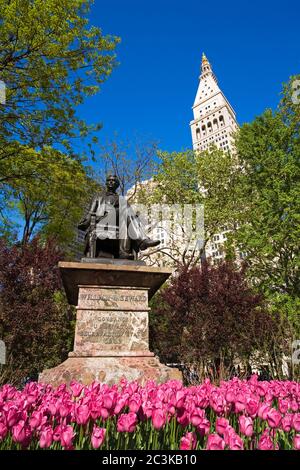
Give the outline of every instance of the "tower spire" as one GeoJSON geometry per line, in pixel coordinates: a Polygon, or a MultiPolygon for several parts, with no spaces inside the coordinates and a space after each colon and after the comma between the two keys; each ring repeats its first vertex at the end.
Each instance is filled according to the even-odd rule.
{"type": "Polygon", "coordinates": [[[202,53],[201,70],[201,75],[202,75],[208,72],[212,72],[212,69],[210,64],[204,52],[202,53]]]}
{"type": "Polygon", "coordinates": [[[209,63],[207,58],[204,52],[202,54],[202,65],[206,64],[204,63],[209,63]]]}
{"type": "Polygon", "coordinates": [[[232,133],[237,129],[237,124],[234,111],[219,87],[217,81],[210,64],[204,52],[202,55],[200,81],[193,107],[194,118],[191,124],[193,147],[196,150],[208,150],[212,144],[224,150],[232,150],[233,146],[232,133]]]}

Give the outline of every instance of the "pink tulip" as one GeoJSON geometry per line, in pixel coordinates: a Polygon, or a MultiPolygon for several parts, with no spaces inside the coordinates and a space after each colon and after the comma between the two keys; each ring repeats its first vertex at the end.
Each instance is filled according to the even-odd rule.
{"type": "Polygon", "coordinates": [[[62,426],[61,429],[60,436],[60,440],[62,447],[68,449],[72,448],[72,441],[75,435],[73,428],[69,425],[65,426],[62,426]]]}
{"type": "Polygon", "coordinates": [[[229,389],[226,394],[226,400],[228,403],[232,403],[235,402],[236,398],[236,396],[232,389],[231,391],[230,389],[229,389]]]}
{"type": "Polygon", "coordinates": [[[261,450],[274,450],[274,445],[272,440],[269,435],[268,435],[264,434],[266,435],[262,435],[258,443],[258,449],[261,450]]]}
{"type": "Polygon", "coordinates": [[[293,412],[297,412],[299,409],[299,408],[298,404],[296,400],[292,400],[290,404],[290,407],[293,412]]]}
{"type": "Polygon", "coordinates": [[[76,398],[80,396],[84,387],[83,386],[83,385],[77,382],[73,381],[70,383],[70,387],[72,391],[74,397],[76,398]]]}
{"type": "Polygon", "coordinates": [[[6,421],[9,428],[13,427],[19,420],[20,416],[20,412],[17,407],[18,406],[12,406],[8,411],[6,415],[6,421]]]}
{"type": "Polygon", "coordinates": [[[258,395],[263,396],[265,396],[269,385],[267,382],[259,382],[257,386],[257,391],[258,395]]]}
{"type": "Polygon", "coordinates": [[[130,432],[130,433],[135,431],[137,423],[137,416],[135,413],[131,412],[129,413],[120,415],[120,416],[117,423],[117,431],[120,432],[130,432]]]}
{"type": "Polygon", "coordinates": [[[240,432],[244,435],[248,437],[251,437],[253,434],[253,422],[251,417],[247,417],[243,415],[241,415],[240,417],[239,415],[239,420],[240,432]]]}
{"type": "Polygon", "coordinates": [[[180,445],[180,450],[194,450],[196,447],[197,441],[196,434],[192,432],[188,432],[181,438],[180,445]]]}
{"type": "Polygon", "coordinates": [[[293,427],[295,430],[295,431],[299,432],[300,430],[300,413],[296,413],[295,415],[294,413],[293,420],[293,427]]]}
{"type": "Polygon", "coordinates": [[[230,424],[225,430],[224,433],[224,440],[226,445],[229,446],[230,442],[230,440],[236,436],[236,433],[234,429],[230,424]]]}
{"type": "Polygon", "coordinates": [[[48,448],[51,446],[53,439],[53,430],[51,426],[45,426],[41,431],[40,433],[40,437],[39,444],[41,448],[48,448]]]}
{"type": "Polygon", "coordinates": [[[221,435],[224,435],[224,433],[229,424],[229,421],[227,419],[223,418],[217,418],[216,421],[216,432],[221,435]]]}
{"type": "Polygon", "coordinates": [[[225,442],[224,441],[219,435],[215,434],[210,434],[208,437],[206,448],[208,450],[224,450],[225,446],[225,442]]]}
{"type": "Polygon", "coordinates": [[[296,434],[293,439],[293,446],[295,450],[300,450],[300,434],[296,434]]]}
{"type": "Polygon", "coordinates": [[[278,408],[280,412],[280,413],[284,414],[288,411],[289,407],[289,403],[288,400],[279,400],[278,403],[278,408]]]}
{"type": "Polygon", "coordinates": [[[105,428],[101,428],[95,425],[94,424],[91,440],[91,442],[94,449],[98,449],[103,443],[105,438],[106,430],[105,428]]]}
{"type": "Polygon", "coordinates": [[[190,416],[190,420],[192,425],[194,426],[198,426],[202,421],[205,416],[205,413],[203,409],[199,408],[195,408],[191,413],[190,416]]]}
{"type": "Polygon", "coordinates": [[[183,406],[185,399],[185,395],[186,395],[185,391],[181,390],[178,390],[176,393],[176,406],[177,408],[181,408],[183,406]]]}
{"type": "Polygon", "coordinates": [[[232,435],[231,436],[229,439],[229,449],[232,450],[243,450],[244,448],[244,444],[242,439],[241,438],[241,437],[236,434],[232,435]]]}
{"type": "Polygon", "coordinates": [[[110,393],[106,393],[103,397],[103,404],[106,409],[109,410],[114,407],[114,405],[116,400],[115,393],[113,392],[108,392],[110,393]]]}
{"type": "Polygon", "coordinates": [[[59,404],[53,403],[52,402],[47,404],[47,409],[48,409],[50,414],[53,416],[55,416],[57,412],[57,406],[55,406],[59,404]]]}
{"type": "Polygon", "coordinates": [[[211,393],[210,400],[210,405],[213,410],[218,414],[222,413],[224,410],[225,401],[224,397],[220,394],[220,392],[215,391],[211,393]]]}
{"type": "Polygon", "coordinates": [[[257,414],[259,405],[259,401],[255,399],[251,398],[248,400],[247,401],[246,406],[246,410],[247,414],[253,418],[255,418],[257,414]]]}
{"type": "Polygon", "coordinates": [[[187,411],[183,408],[182,408],[178,410],[177,415],[177,419],[178,423],[180,423],[183,428],[189,424],[189,417],[187,411]]]}
{"type": "Polygon", "coordinates": [[[152,423],[154,428],[158,430],[162,428],[165,424],[166,420],[166,416],[165,412],[161,409],[154,409],[152,413],[152,423]]]}
{"type": "Polygon", "coordinates": [[[0,422],[0,440],[2,440],[6,437],[8,430],[7,426],[3,423],[0,422]]]}
{"type": "Polygon", "coordinates": [[[89,407],[88,405],[81,405],[79,404],[75,406],[75,411],[74,411],[76,422],[81,425],[85,425],[88,421],[90,416],[90,412],[89,407]]]}
{"type": "Polygon", "coordinates": [[[139,411],[141,404],[141,398],[139,394],[137,392],[130,397],[128,402],[129,408],[130,411],[136,413],[139,411]]]}
{"type": "Polygon", "coordinates": [[[291,428],[292,430],[293,418],[293,414],[289,413],[287,413],[282,419],[281,423],[281,427],[284,432],[290,432],[291,428]]]}
{"type": "Polygon", "coordinates": [[[260,405],[258,411],[258,415],[261,419],[266,420],[267,418],[268,413],[271,409],[271,407],[267,404],[264,403],[260,405]]]}
{"type": "Polygon", "coordinates": [[[123,409],[126,405],[127,401],[127,397],[118,397],[114,410],[114,414],[119,414],[123,409]]]}
{"type": "Polygon", "coordinates": [[[66,401],[61,401],[61,402],[57,404],[57,410],[62,418],[67,417],[70,413],[72,408],[72,404],[66,401]]]}
{"type": "Polygon", "coordinates": [[[43,412],[39,411],[33,411],[33,412],[29,420],[29,422],[31,429],[34,429],[39,428],[46,423],[47,419],[47,416],[44,415],[43,412]]]}
{"type": "Polygon", "coordinates": [[[197,427],[197,429],[200,435],[203,436],[208,434],[210,430],[210,423],[205,417],[197,427]]]}
{"type": "Polygon", "coordinates": [[[15,442],[20,443],[21,443],[23,447],[27,447],[30,441],[31,436],[31,432],[30,428],[26,422],[22,420],[20,420],[12,429],[12,437],[15,442]]]}
{"type": "Polygon", "coordinates": [[[235,412],[238,413],[245,410],[246,402],[245,396],[243,394],[239,393],[236,398],[235,405],[235,412]]]}
{"type": "Polygon", "coordinates": [[[135,381],[128,384],[128,393],[129,391],[130,395],[132,395],[139,390],[139,384],[135,381]]]}
{"type": "Polygon", "coordinates": [[[196,398],[196,405],[204,409],[208,407],[209,405],[209,393],[206,392],[208,391],[201,389],[203,390],[199,390],[198,393],[195,398],[196,398]]]}
{"type": "Polygon", "coordinates": [[[94,420],[98,419],[101,415],[102,400],[93,400],[88,404],[89,408],[90,418],[92,418],[94,420]]]}
{"type": "Polygon", "coordinates": [[[143,413],[146,418],[148,418],[152,417],[153,405],[151,401],[146,401],[148,402],[143,403],[142,406],[143,413]]]}
{"type": "Polygon", "coordinates": [[[276,410],[277,409],[271,408],[267,415],[267,419],[268,423],[271,428],[278,428],[281,422],[282,415],[276,410]]]}
{"type": "Polygon", "coordinates": [[[53,431],[53,440],[56,442],[60,441],[62,426],[63,425],[59,425],[55,427],[53,431]]]}

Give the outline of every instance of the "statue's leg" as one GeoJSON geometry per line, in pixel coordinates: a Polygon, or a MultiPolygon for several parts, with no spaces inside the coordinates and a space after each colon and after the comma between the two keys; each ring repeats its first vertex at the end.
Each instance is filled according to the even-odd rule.
{"type": "Polygon", "coordinates": [[[128,217],[128,237],[132,242],[132,246],[137,253],[139,251],[139,247],[142,243],[143,241],[148,239],[149,238],[143,225],[135,214],[131,213],[128,217]]]}
{"type": "Polygon", "coordinates": [[[91,258],[96,258],[96,244],[97,240],[96,237],[92,236],[91,243],[90,241],[91,249],[91,258]]]}
{"type": "Polygon", "coordinates": [[[128,238],[123,238],[119,240],[119,254],[120,258],[129,259],[134,259],[134,257],[131,246],[131,240],[128,238]]]}
{"type": "Polygon", "coordinates": [[[151,240],[147,233],[144,224],[140,220],[138,216],[134,215],[130,215],[128,219],[128,236],[132,242],[132,247],[135,251],[137,253],[146,249],[152,247],[158,246],[160,242],[159,240],[151,240]]]}

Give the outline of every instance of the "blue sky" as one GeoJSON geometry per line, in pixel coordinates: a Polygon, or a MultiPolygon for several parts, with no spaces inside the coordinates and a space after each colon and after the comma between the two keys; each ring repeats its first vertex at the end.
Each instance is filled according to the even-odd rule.
{"type": "Polygon", "coordinates": [[[191,148],[189,123],[192,118],[192,106],[197,88],[202,52],[205,52],[212,65],[220,86],[236,112],[239,124],[249,121],[269,107],[276,108],[282,85],[292,75],[300,73],[299,0],[273,1],[242,0],[238,1],[168,0],[95,0],[91,15],[91,23],[101,27],[104,33],[121,36],[122,41],[117,50],[118,66],[102,87],[101,93],[89,99],[80,109],[80,115],[90,122],[102,121],[103,128],[98,135],[102,144],[113,138],[116,131],[120,139],[134,140],[137,135],[141,139],[159,141],[159,148],[170,151],[191,148]]]}

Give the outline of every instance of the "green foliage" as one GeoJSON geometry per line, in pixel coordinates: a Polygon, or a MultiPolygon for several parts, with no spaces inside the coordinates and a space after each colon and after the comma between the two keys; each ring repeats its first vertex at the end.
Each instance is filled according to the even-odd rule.
{"type": "Polygon", "coordinates": [[[12,242],[21,228],[23,244],[27,242],[38,232],[43,236],[53,236],[65,246],[74,238],[74,228],[95,186],[86,167],[82,166],[86,148],[93,152],[91,143],[97,140],[93,132],[100,128],[99,124],[89,125],[76,114],[76,107],[84,102],[85,98],[96,93],[115,65],[114,49],[119,41],[116,37],[104,36],[100,29],[89,24],[90,0],[0,0],[0,76],[6,87],[6,103],[0,105],[0,234],[12,242]],[[82,144],[80,157],[73,144],[74,138],[80,138],[82,143],[86,137],[90,138],[84,150],[82,144]]]}
{"type": "Polygon", "coordinates": [[[198,184],[196,168],[196,161],[194,151],[186,151],[184,152],[174,152],[170,153],[166,152],[158,152],[159,162],[154,179],[157,184],[153,193],[153,201],[162,202],[169,204],[187,203],[188,204],[197,203],[201,201],[201,195],[198,190],[198,184]]]}
{"type": "MultiPolygon", "coordinates": [[[[241,171],[234,155],[211,146],[210,151],[198,152],[190,151],[169,153],[164,151],[159,153],[160,161],[155,172],[153,190],[144,195],[153,203],[182,204],[198,204],[204,206],[204,224],[205,232],[204,247],[209,240],[225,226],[235,230],[237,215],[241,208],[240,191],[238,183],[241,171]]],[[[195,263],[200,259],[194,258],[195,263]]]]}
{"type": "Polygon", "coordinates": [[[250,124],[243,125],[237,137],[236,143],[239,159],[243,168],[243,173],[240,183],[245,203],[243,213],[240,219],[240,227],[236,239],[241,250],[247,253],[247,261],[249,265],[249,274],[255,284],[269,296],[271,302],[275,302],[282,312],[295,319],[299,307],[300,281],[300,248],[299,244],[300,234],[300,143],[299,129],[300,125],[300,106],[292,101],[292,88],[293,80],[284,89],[282,100],[276,113],[268,110],[250,124]]]}
{"type": "Polygon", "coordinates": [[[99,28],[89,25],[88,15],[92,1],[88,0],[10,0],[0,0],[0,68],[1,80],[6,84],[6,104],[0,106],[0,167],[1,181],[8,181],[12,178],[23,177],[23,167],[18,168],[17,173],[13,172],[7,162],[23,151],[23,146],[36,149],[59,144],[67,149],[70,155],[75,155],[71,140],[75,136],[83,138],[93,131],[99,129],[99,124],[89,127],[84,120],[79,119],[75,111],[76,106],[83,103],[85,97],[95,94],[103,82],[110,74],[115,64],[114,48],[120,39],[109,36],[104,36],[99,28]]]}
{"type": "Polygon", "coordinates": [[[36,152],[30,149],[25,149],[23,153],[13,160],[15,167],[21,167],[28,177],[22,179],[12,180],[5,197],[11,202],[2,213],[2,225],[6,225],[9,220],[11,224],[11,230],[16,229],[16,220],[22,228],[22,243],[27,243],[38,232],[43,238],[55,237],[62,247],[67,247],[74,238],[76,224],[80,219],[86,204],[98,186],[94,180],[88,176],[88,169],[79,162],[49,147],[45,147],[42,152],[36,152]]]}

